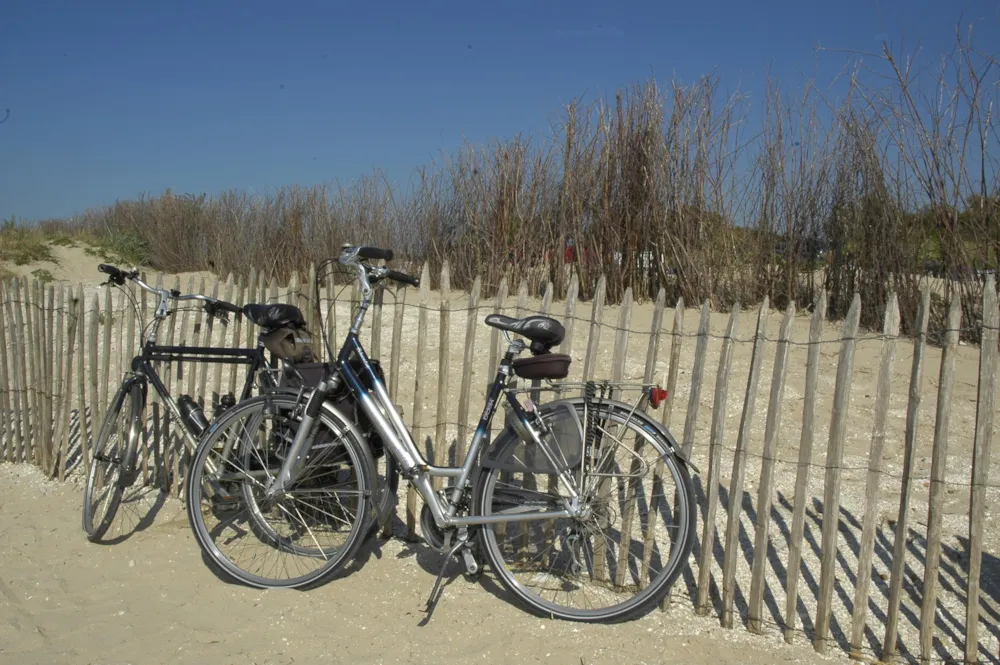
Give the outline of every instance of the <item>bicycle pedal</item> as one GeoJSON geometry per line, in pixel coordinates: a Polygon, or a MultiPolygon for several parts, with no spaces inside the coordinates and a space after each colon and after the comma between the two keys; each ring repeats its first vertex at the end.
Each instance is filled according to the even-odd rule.
{"type": "Polygon", "coordinates": [[[213,505],[220,508],[230,508],[234,506],[238,506],[243,503],[241,497],[230,495],[215,494],[211,499],[213,505]]]}

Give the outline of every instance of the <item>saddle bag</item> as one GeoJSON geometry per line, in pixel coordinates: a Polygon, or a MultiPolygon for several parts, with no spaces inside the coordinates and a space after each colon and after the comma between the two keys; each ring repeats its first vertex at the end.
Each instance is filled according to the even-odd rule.
{"type": "Polygon", "coordinates": [[[271,352],[273,359],[283,359],[297,364],[304,363],[313,363],[314,355],[311,346],[312,338],[304,335],[302,330],[298,330],[290,327],[280,327],[261,335],[261,339],[266,349],[271,352]]]}

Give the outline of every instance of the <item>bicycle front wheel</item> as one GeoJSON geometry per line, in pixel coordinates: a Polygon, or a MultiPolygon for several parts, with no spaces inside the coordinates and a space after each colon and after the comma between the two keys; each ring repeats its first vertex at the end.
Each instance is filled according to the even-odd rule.
{"type": "Polygon", "coordinates": [[[266,498],[265,489],[277,475],[301,422],[290,417],[296,404],[295,396],[263,395],[247,399],[221,415],[209,434],[200,442],[192,460],[186,486],[188,515],[198,544],[215,565],[235,581],[258,588],[311,588],[332,579],[344,566],[360,545],[370,507],[372,460],[350,429],[324,411],[316,424],[315,440],[295,479],[280,496],[266,498]]]}
{"type": "MultiPolygon", "coordinates": [[[[477,513],[487,516],[510,513],[510,521],[480,526],[481,547],[500,581],[533,612],[542,616],[588,622],[611,622],[637,618],[658,604],[687,563],[694,540],[696,509],[692,482],[686,466],[670,452],[670,444],[652,425],[623,405],[604,403],[593,409],[595,427],[590,456],[580,453],[568,472],[574,479],[587,514],[579,519],[517,520],[517,513],[529,509],[562,510],[569,493],[553,474],[532,472],[531,459],[540,460],[542,453],[507,430],[490,455],[508,461],[507,468],[482,468],[475,495],[477,513]]],[[[581,422],[586,422],[583,403],[562,402],[574,408],[581,422]]],[[[544,420],[554,417],[553,403],[540,408],[544,420]]]]}
{"type": "Polygon", "coordinates": [[[139,382],[124,381],[112,401],[92,452],[91,464],[84,490],[83,527],[90,542],[97,542],[104,536],[113,523],[122,499],[123,490],[132,483],[131,468],[135,459],[138,439],[140,435],[143,393],[139,382]]]}

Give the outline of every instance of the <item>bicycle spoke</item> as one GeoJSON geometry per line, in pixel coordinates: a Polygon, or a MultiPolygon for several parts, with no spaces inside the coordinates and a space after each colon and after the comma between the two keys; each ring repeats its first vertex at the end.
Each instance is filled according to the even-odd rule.
{"type": "MultiPolygon", "coordinates": [[[[249,584],[262,587],[307,585],[337,569],[358,539],[369,490],[363,484],[368,475],[357,472],[358,457],[343,444],[306,452],[304,465],[281,492],[269,497],[265,490],[279,472],[295,432],[285,415],[289,398],[255,398],[238,407],[227,422],[201,444],[200,459],[217,458],[219,449],[228,451],[228,458],[219,462],[225,473],[217,478],[238,501],[228,506],[214,502],[201,488],[209,478],[204,465],[199,464],[194,474],[202,474],[202,483],[192,476],[190,483],[198,488],[188,499],[198,542],[228,573],[249,584]]],[[[323,437],[329,431],[321,426],[323,437]]]]}
{"type": "MultiPolygon", "coordinates": [[[[535,502],[542,497],[556,505],[561,497],[536,489],[543,484],[548,471],[526,469],[504,480],[499,469],[491,469],[483,490],[484,511],[488,514],[509,514],[511,518],[500,527],[487,527],[484,534],[488,552],[497,564],[502,581],[539,612],[591,620],[626,613],[649,604],[652,593],[660,595],[666,591],[666,583],[676,575],[690,550],[693,503],[685,503],[679,516],[662,497],[676,487],[687,500],[690,480],[680,474],[671,457],[666,463],[671,472],[654,473],[664,458],[664,443],[632,419],[630,414],[611,411],[612,418],[596,427],[600,446],[595,455],[594,466],[584,470],[580,478],[589,512],[579,519],[564,518],[548,521],[516,521],[520,503],[533,513],[539,509],[535,502]],[[635,434],[635,444],[625,443],[635,434]]],[[[604,412],[593,414],[595,420],[609,415],[604,412]]]]}

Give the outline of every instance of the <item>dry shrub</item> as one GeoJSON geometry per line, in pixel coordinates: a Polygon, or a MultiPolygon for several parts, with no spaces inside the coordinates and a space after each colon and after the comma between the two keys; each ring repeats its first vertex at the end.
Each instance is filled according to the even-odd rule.
{"type": "Polygon", "coordinates": [[[962,297],[967,328],[977,324],[983,270],[996,268],[1000,247],[1000,200],[994,103],[999,89],[993,58],[973,48],[971,38],[959,38],[955,50],[934,69],[917,69],[918,58],[889,52],[850,55],[837,103],[828,101],[813,83],[788,94],[771,81],[759,109],[739,92],[723,91],[714,76],[662,89],[652,80],[620,90],[610,99],[572,100],[550,138],[517,136],[481,147],[466,145],[446,162],[418,168],[405,195],[393,191],[378,171],[349,186],[284,187],[264,196],[230,191],[213,197],[166,194],[90,211],[76,222],[96,232],[140,236],[156,269],[247,273],[250,266],[279,279],[335,254],[344,241],[390,246],[414,272],[426,260],[435,276],[445,258],[450,262],[453,287],[465,288],[480,274],[488,297],[507,276],[514,291],[524,279],[535,294],[552,280],[557,298],[564,295],[572,269],[579,273],[582,299],[590,298],[599,274],[607,276],[608,302],[617,302],[629,287],[638,300],[652,298],[663,287],[670,302],[681,296],[691,305],[708,298],[718,308],[758,302],[767,295],[776,306],[810,307],[821,287],[829,291],[831,317],[843,316],[856,292],[863,298],[862,325],[880,329],[886,298],[894,291],[900,299],[904,332],[912,329],[920,290],[930,274],[944,277],[942,298],[957,289],[962,297]]]}

